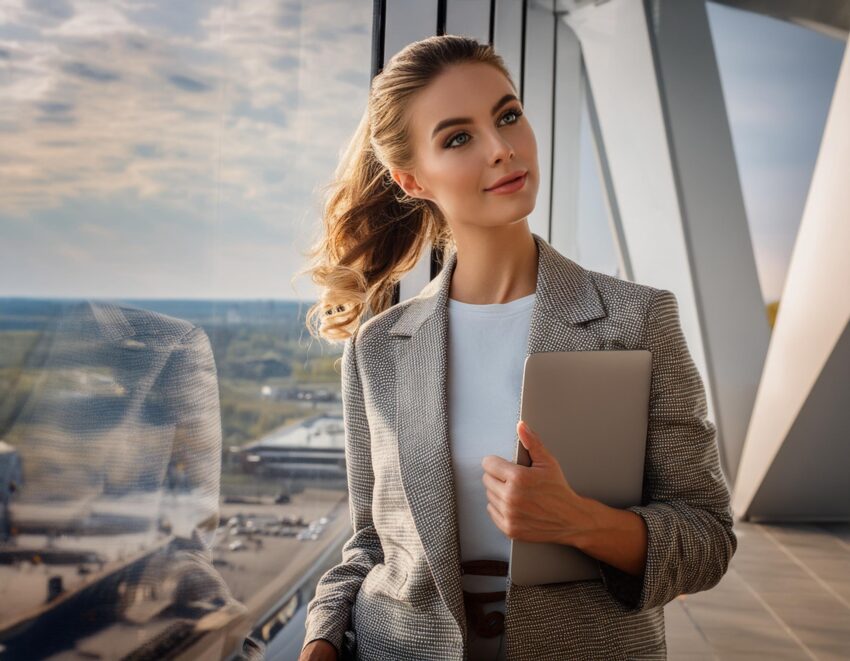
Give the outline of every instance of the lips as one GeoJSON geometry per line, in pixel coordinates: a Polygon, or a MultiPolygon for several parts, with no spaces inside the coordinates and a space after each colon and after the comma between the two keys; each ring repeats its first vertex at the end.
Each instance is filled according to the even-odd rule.
{"type": "Polygon", "coordinates": [[[490,187],[484,190],[489,191],[520,178],[525,175],[527,171],[516,171],[498,180],[490,187]]]}

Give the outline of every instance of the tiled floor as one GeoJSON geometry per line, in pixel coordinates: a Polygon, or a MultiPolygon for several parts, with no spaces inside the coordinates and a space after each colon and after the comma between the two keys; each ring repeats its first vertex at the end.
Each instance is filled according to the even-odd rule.
{"type": "Polygon", "coordinates": [[[736,522],[735,528],[739,544],[727,573],[716,587],[704,592],[680,596],[665,607],[669,660],[805,659],[850,661],[850,523],[810,524],[771,524],[736,522]]]}

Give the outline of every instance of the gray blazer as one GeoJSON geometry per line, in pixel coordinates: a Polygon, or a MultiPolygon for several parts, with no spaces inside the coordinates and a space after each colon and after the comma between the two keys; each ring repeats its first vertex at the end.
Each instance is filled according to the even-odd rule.
{"type": "MultiPolygon", "coordinates": [[[[467,654],[456,503],[447,423],[447,299],[457,254],[450,252],[440,273],[416,296],[369,318],[344,345],[342,379],[349,497],[353,534],[343,547],[342,562],[324,573],[308,606],[305,645],[317,637],[329,640],[348,658],[375,660],[465,659],[467,654]]],[[[737,547],[728,486],[719,463],[715,426],[707,418],[705,390],[682,333],[675,294],[585,269],[533,233],[538,249],[538,275],[526,354],[550,351],[647,349],[653,352],[649,419],[642,505],[627,508],[643,517],[648,528],[648,556],[644,575],[636,578],[600,561],[600,579],[532,586],[507,585],[505,631],[508,659],[666,659],[664,605],[680,594],[706,590],[720,582],[737,547]]]]}

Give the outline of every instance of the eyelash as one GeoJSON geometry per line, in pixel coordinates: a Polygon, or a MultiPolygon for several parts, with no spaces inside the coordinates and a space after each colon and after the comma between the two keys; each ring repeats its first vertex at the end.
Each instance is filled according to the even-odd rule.
{"type": "MultiPolygon", "coordinates": [[[[444,145],[445,149],[456,149],[469,143],[464,143],[460,145],[451,146],[451,143],[457,138],[462,135],[467,135],[466,132],[459,132],[448,139],[444,145]]],[[[510,124],[515,124],[524,113],[518,108],[513,108],[508,110],[501,116],[500,120],[511,114],[515,114],[518,118],[510,124]]]]}

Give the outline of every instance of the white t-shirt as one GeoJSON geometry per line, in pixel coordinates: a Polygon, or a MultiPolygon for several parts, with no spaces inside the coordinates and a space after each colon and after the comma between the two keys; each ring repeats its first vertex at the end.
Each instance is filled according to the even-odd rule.
{"type": "MultiPolygon", "coordinates": [[[[517,417],[519,409],[523,369],[532,310],[535,299],[535,293],[503,304],[469,304],[449,298],[448,400],[450,440],[458,508],[458,519],[462,561],[486,559],[509,561],[510,540],[494,523],[487,509],[488,500],[482,479],[484,472],[481,462],[485,455],[498,455],[509,461],[514,461],[517,417]]],[[[506,659],[504,634],[491,638],[481,638],[469,627],[469,659],[506,659]]],[[[505,591],[505,577],[463,575],[463,589],[472,592],[505,591]]],[[[504,601],[483,604],[484,613],[496,610],[504,613],[504,601]]]]}

